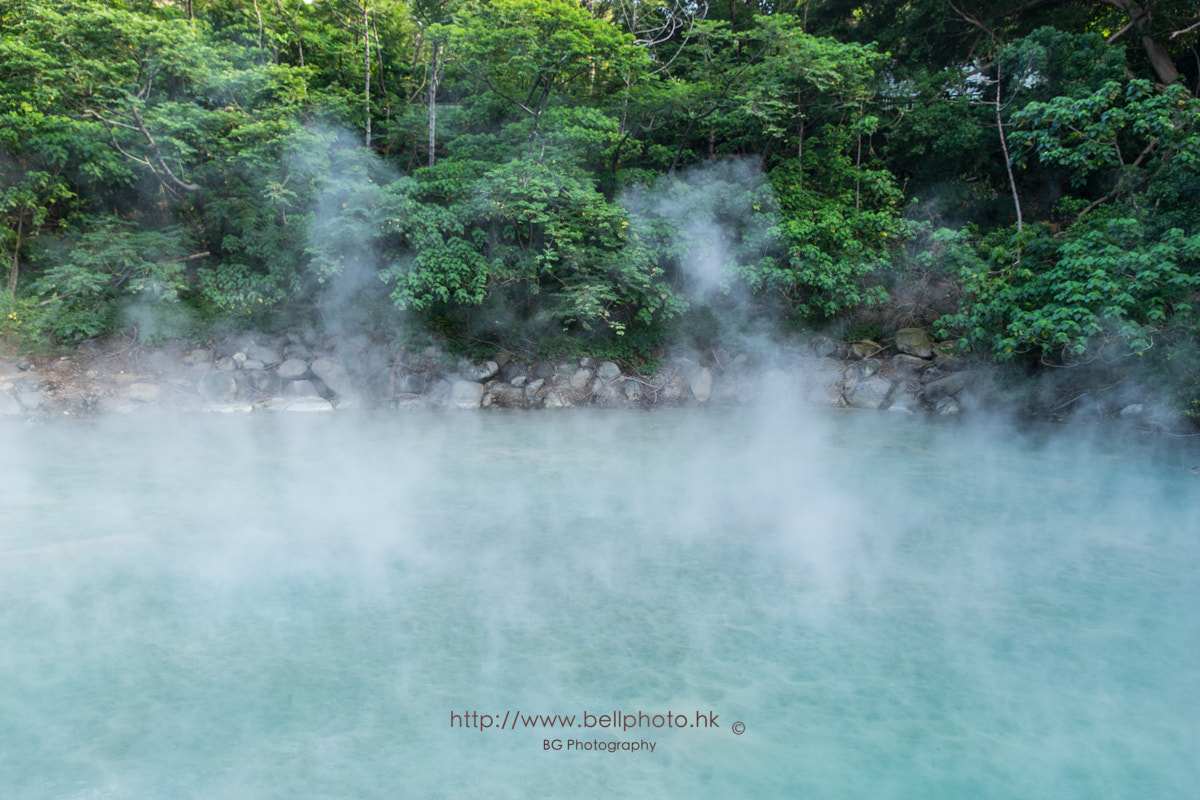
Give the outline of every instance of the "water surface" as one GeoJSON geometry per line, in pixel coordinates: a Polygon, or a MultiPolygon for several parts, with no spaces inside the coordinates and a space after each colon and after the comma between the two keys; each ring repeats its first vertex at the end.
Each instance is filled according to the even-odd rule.
{"type": "Polygon", "coordinates": [[[1200,487],[1185,452],[1072,431],[1004,431],[875,415],[715,411],[128,419],[0,428],[0,793],[4,798],[512,798],[543,797],[1064,798],[1193,797],[1200,782],[1200,487]],[[717,728],[482,730],[452,725],[452,713],[598,715],[612,712],[717,716],[717,728]],[[546,751],[544,740],[654,741],[654,752],[546,751]]]}

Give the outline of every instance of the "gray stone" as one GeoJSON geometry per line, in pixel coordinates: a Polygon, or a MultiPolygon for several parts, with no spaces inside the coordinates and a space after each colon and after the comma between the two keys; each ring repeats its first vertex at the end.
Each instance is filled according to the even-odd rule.
{"type": "Polygon", "coordinates": [[[850,349],[852,357],[860,359],[871,357],[877,355],[883,348],[877,343],[871,340],[862,340],[853,344],[850,349]]]}
{"type": "Polygon", "coordinates": [[[935,413],[947,416],[956,415],[961,412],[961,407],[957,399],[953,397],[944,397],[935,404],[935,413]]]}
{"type": "Polygon", "coordinates": [[[950,374],[926,384],[924,390],[925,400],[936,407],[945,398],[957,396],[966,388],[969,382],[967,374],[959,372],[950,374]]]}
{"type": "Polygon", "coordinates": [[[0,416],[10,416],[22,414],[24,410],[19,402],[10,394],[6,391],[0,391],[0,416]]]}
{"type": "Polygon", "coordinates": [[[588,357],[580,358],[579,366],[583,368],[592,368],[594,365],[594,360],[588,357]]]}
{"type": "Polygon", "coordinates": [[[601,379],[605,381],[611,381],[621,377],[621,372],[620,368],[616,363],[609,361],[604,361],[599,368],[598,374],[601,379]]]}
{"type": "Polygon", "coordinates": [[[274,349],[257,344],[250,344],[245,349],[247,360],[259,362],[264,365],[271,365],[279,362],[279,357],[274,349]]]}
{"type": "Polygon", "coordinates": [[[259,392],[270,394],[277,394],[282,390],[283,382],[274,372],[263,370],[254,370],[245,372],[249,385],[259,392]]]}
{"type": "Polygon", "coordinates": [[[212,357],[208,350],[202,349],[193,349],[186,354],[180,361],[186,365],[199,365],[211,363],[212,357]]]}
{"type": "Polygon", "coordinates": [[[832,356],[837,352],[838,344],[828,337],[822,336],[813,340],[810,346],[812,353],[819,358],[824,358],[832,356]]]}
{"type": "Polygon", "coordinates": [[[546,382],[544,379],[539,378],[527,384],[524,389],[524,394],[526,402],[531,402],[537,397],[540,390],[542,389],[546,382]]]}
{"type": "Polygon", "coordinates": [[[205,410],[209,412],[226,414],[245,413],[252,413],[253,407],[250,403],[236,402],[226,402],[224,403],[213,403],[206,406],[205,410]]]}
{"type": "Polygon", "coordinates": [[[591,369],[585,367],[581,367],[572,375],[569,381],[569,386],[575,390],[582,390],[586,388],[591,381],[593,376],[591,369]]]}
{"type": "Polygon", "coordinates": [[[489,361],[482,365],[467,365],[461,372],[463,378],[468,381],[482,383],[496,376],[500,368],[496,361],[489,361]]]}
{"type": "Polygon", "coordinates": [[[545,408],[561,408],[572,407],[570,401],[561,396],[557,391],[551,391],[545,396],[544,405],[545,408]]]}
{"type": "Polygon", "coordinates": [[[631,380],[624,383],[624,393],[626,398],[633,402],[637,402],[641,400],[643,394],[644,388],[641,382],[631,380]]]}
{"type": "Polygon", "coordinates": [[[25,391],[17,390],[15,394],[17,400],[23,408],[29,411],[35,411],[39,409],[45,401],[45,397],[40,391],[25,391]]]}
{"type": "Polygon", "coordinates": [[[523,388],[528,381],[528,377],[524,375],[516,375],[509,382],[512,387],[523,388]]]}
{"type": "Polygon", "coordinates": [[[524,388],[501,382],[497,382],[488,387],[488,391],[483,400],[483,406],[489,406],[494,405],[498,407],[522,407],[526,404],[524,388]]]}
{"type": "Polygon", "coordinates": [[[699,403],[706,403],[711,396],[713,387],[713,380],[711,372],[708,368],[702,368],[695,372],[690,382],[692,394],[699,403]]]}
{"type": "Polygon", "coordinates": [[[307,380],[297,380],[290,383],[287,387],[286,394],[293,396],[320,396],[318,392],[311,381],[307,380]]]}
{"type": "Polygon", "coordinates": [[[348,396],[356,394],[353,383],[345,367],[339,362],[325,358],[320,358],[313,361],[310,367],[312,373],[317,376],[333,394],[341,396],[348,396]]]}
{"type": "Polygon", "coordinates": [[[1120,410],[1119,417],[1126,418],[1142,416],[1145,411],[1144,405],[1140,403],[1135,403],[1133,404],[1127,405],[1120,410]]]}
{"type": "Polygon", "coordinates": [[[217,369],[226,372],[232,372],[237,368],[237,364],[231,357],[227,356],[218,360],[215,365],[217,369]]]}
{"type": "Polygon", "coordinates": [[[267,402],[265,407],[269,410],[274,411],[301,412],[307,413],[318,412],[330,412],[334,410],[334,406],[327,400],[317,397],[277,397],[267,402]]]}
{"type": "Polygon", "coordinates": [[[284,348],[284,353],[287,359],[294,359],[307,360],[311,355],[310,349],[302,344],[290,344],[284,348]]]}
{"type": "Polygon", "coordinates": [[[893,393],[888,410],[914,413],[924,410],[920,398],[920,386],[907,380],[898,383],[893,393]]]}
{"type": "Polygon", "coordinates": [[[880,377],[875,376],[866,380],[859,382],[846,391],[846,402],[853,407],[867,409],[877,409],[885,402],[891,391],[891,382],[880,377]]]}
{"type": "Polygon", "coordinates": [[[900,354],[893,357],[889,362],[892,370],[891,374],[892,380],[903,380],[916,379],[929,366],[928,362],[916,356],[905,354],[900,354]]]}
{"type": "Polygon", "coordinates": [[[535,379],[548,380],[553,379],[555,374],[555,369],[553,365],[547,362],[539,362],[533,366],[532,374],[535,379]]]}
{"type": "Polygon", "coordinates": [[[451,406],[462,409],[476,409],[480,407],[485,391],[483,385],[477,382],[468,380],[459,380],[452,383],[448,401],[451,406]]]}
{"type": "Polygon", "coordinates": [[[161,387],[156,384],[143,382],[137,382],[129,385],[126,391],[127,396],[130,400],[141,403],[153,403],[157,401],[161,394],[161,387]]]}
{"type": "Polygon", "coordinates": [[[277,368],[276,372],[282,379],[295,379],[299,378],[308,372],[308,366],[306,362],[299,358],[290,358],[286,360],[277,368]]]}
{"type": "Polygon", "coordinates": [[[449,399],[451,392],[451,383],[444,379],[439,379],[430,387],[425,397],[428,402],[432,405],[438,406],[445,405],[449,399]]]}
{"type": "Polygon", "coordinates": [[[239,351],[234,353],[233,353],[231,357],[233,361],[237,366],[239,368],[244,364],[248,357],[245,352],[239,351]]]}
{"type": "Polygon", "coordinates": [[[865,380],[878,372],[882,365],[878,359],[872,358],[867,358],[859,361],[854,364],[853,369],[856,378],[860,380],[865,380]]]}
{"type": "Polygon", "coordinates": [[[895,337],[895,343],[898,350],[902,353],[919,357],[925,359],[932,358],[934,354],[934,348],[926,330],[922,328],[905,328],[897,331],[895,337]]]}
{"type": "Polygon", "coordinates": [[[247,371],[254,370],[262,370],[266,367],[265,363],[255,359],[248,359],[242,363],[242,369],[247,371]]]}
{"type": "Polygon", "coordinates": [[[205,400],[216,403],[233,401],[236,397],[238,386],[236,381],[229,372],[219,371],[204,373],[199,382],[198,387],[199,393],[205,400]]]}

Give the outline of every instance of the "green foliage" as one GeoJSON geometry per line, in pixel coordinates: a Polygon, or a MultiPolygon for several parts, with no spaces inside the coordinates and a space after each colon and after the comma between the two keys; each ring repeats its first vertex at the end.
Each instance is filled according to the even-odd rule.
{"type": "Polygon", "coordinates": [[[1175,228],[1156,240],[1147,237],[1143,226],[1133,219],[1119,218],[1096,221],[1059,240],[1042,231],[1016,238],[986,254],[973,256],[959,234],[943,233],[942,239],[955,248],[959,272],[967,296],[960,312],[939,322],[942,337],[957,332],[961,346],[989,350],[1001,361],[1023,353],[1067,363],[1084,358],[1096,340],[1118,338],[1134,353],[1151,347],[1156,334],[1171,322],[1174,315],[1192,311],[1189,297],[1200,287],[1200,234],[1187,235],[1175,228]]]}

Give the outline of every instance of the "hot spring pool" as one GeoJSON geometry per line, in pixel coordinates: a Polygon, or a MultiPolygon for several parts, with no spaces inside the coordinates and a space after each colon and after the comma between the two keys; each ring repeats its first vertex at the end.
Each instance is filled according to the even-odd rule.
{"type": "Polygon", "coordinates": [[[1019,433],[872,415],[708,410],[659,412],[114,419],[0,429],[0,798],[915,798],[1195,798],[1200,780],[1200,483],[1187,452],[1064,430],[1019,433]],[[682,716],[687,727],[599,728],[611,713],[682,716]],[[574,716],[575,728],[510,726],[516,715],[574,716]],[[578,750],[570,742],[647,742],[639,752],[578,750]]]}

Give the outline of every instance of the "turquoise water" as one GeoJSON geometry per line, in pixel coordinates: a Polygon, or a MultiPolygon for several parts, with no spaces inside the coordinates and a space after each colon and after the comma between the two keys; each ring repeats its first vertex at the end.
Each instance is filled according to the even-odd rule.
{"type": "Polygon", "coordinates": [[[0,427],[0,798],[10,798],[682,798],[1192,798],[1200,785],[1200,485],[1186,451],[1070,431],[1005,432],[863,414],[776,412],[577,413],[143,419],[0,427]],[[599,715],[613,712],[715,717],[716,727],[481,730],[452,724],[455,714],[599,715]],[[655,743],[654,751],[607,753],[564,749],[567,739],[655,743]]]}

